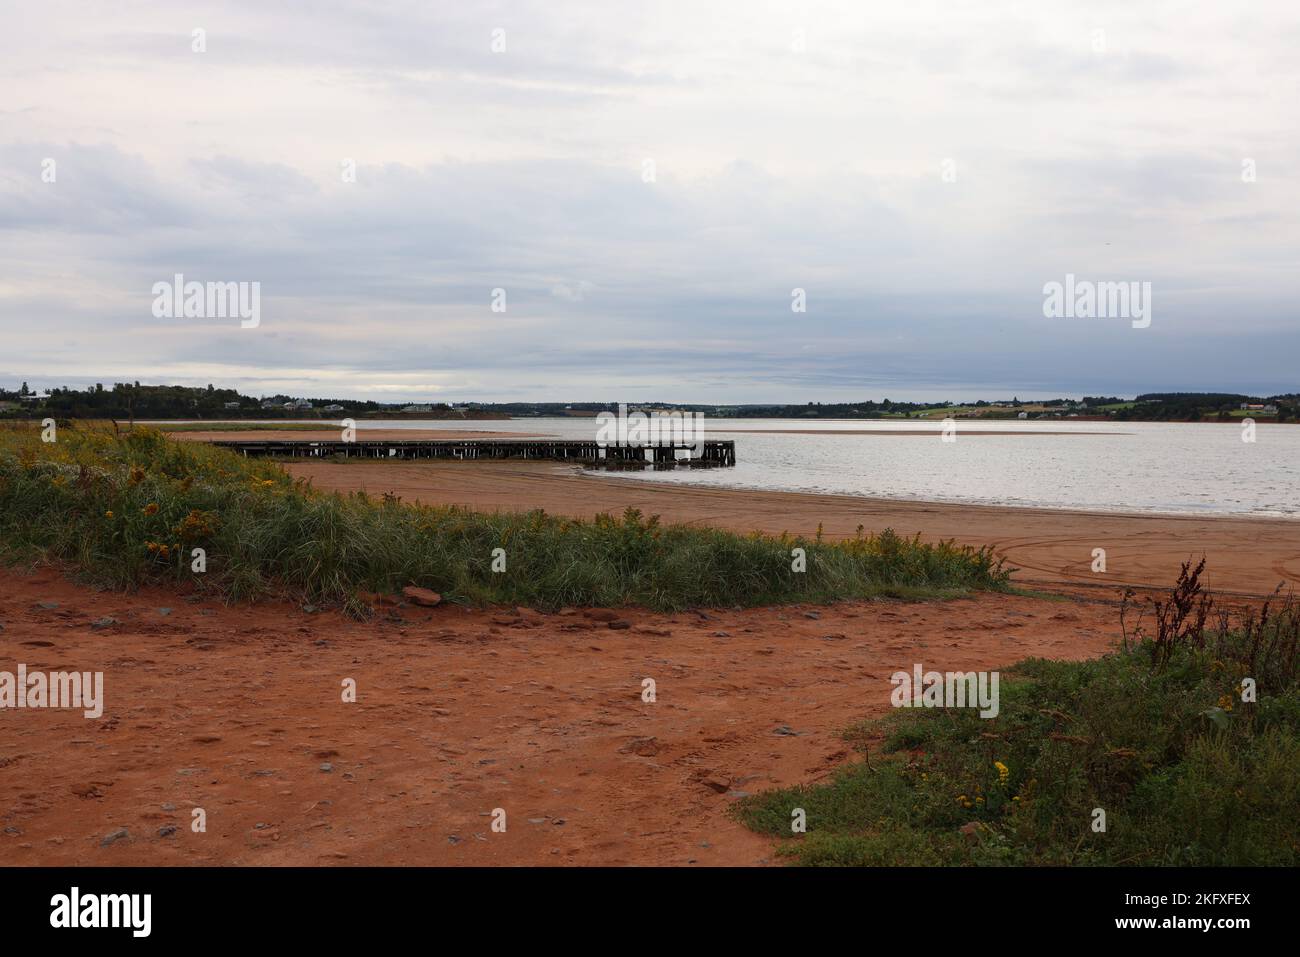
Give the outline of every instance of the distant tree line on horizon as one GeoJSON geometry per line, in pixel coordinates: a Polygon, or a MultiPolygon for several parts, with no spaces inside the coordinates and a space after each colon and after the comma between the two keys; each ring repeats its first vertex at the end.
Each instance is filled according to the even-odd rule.
{"type": "Polygon", "coordinates": [[[65,387],[52,388],[47,396],[40,396],[24,382],[18,391],[0,390],[0,404],[12,406],[0,412],[12,416],[52,416],[56,418],[111,419],[266,419],[311,417],[313,413],[320,414],[325,406],[335,405],[350,412],[361,413],[381,410],[385,406],[369,401],[310,399],[312,408],[288,409],[287,405],[299,400],[285,394],[256,398],[242,395],[233,389],[159,385],[143,385],[139,383],[114,383],[109,389],[100,384],[81,390],[65,387]]]}
{"type": "MultiPolygon", "coordinates": [[[[25,383],[15,391],[0,387],[0,417],[21,418],[43,417],[129,420],[140,419],[279,419],[351,416],[365,418],[410,414],[433,418],[589,416],[618,410],[617,402],[481,402],[412,404],[324,398],[301,398],[280,394],[258,397],[242,395],[236,389],[171,385],[143,385],[138,382],[83,388],[57,387],[40,396],[25,383]]],[[[1023,401],[1018,398],[961,403],[876,401],[790,404],[737,404],[721,405],[645,402],[628,404],[629,409],[694,411],[718,418],[782,418],[869,419],[932,416],[950,408],[991,418],[1078,416],[1126,421],[1226,421],[1246,413],[1274,421],[1300,421],[1300,393],[1263,397],[1231,393],[1160,392],[1139,394],[1133,401],[1110,395],[1023,401]]]]}

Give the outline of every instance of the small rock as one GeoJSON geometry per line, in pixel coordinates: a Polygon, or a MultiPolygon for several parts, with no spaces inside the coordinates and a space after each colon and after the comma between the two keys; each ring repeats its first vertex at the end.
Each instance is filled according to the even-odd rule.
{"type": "Polygon", "coordinates": [[[620,619],[616,620],[608,621],[608,628],[612,630],[625,630],[630,629],[631,623],[624,619],[620,619]]]}
{"type": "Polygon", "coordinates": [[[161,809],[168,812],[174,812],[176,809],[176,805],[169,803],[165,803],[161,805],[161,809]]]}
{"type": "Polygon", "coordinates": [[[162,607],[157,609],[157,610],[160,615],[165,617],[170,615],[174,609],[167,607],[162,607]]]}
{"type": "Polygon", "coordinates": [[[817,612],[810,612],[804,612],[804,617],[814,620],[819,620],[821,615],[817,612]]]}
{"type": "Polygon", "coordinates": [[[786,725],[782,725],[773,730],[773,734],[780,736],[795,736],[799,734],[799,732],[795,731],[786,725]]]}
{"type": "Polygon", "coordinates": [[[98,630],[114,626],[120,623],[118,620],[109,616],[105,616],[96,620],[91,623],[91,628],[98,630]]]}
{"type": "Polygon", "coordinates": [[[104,836],[100,843],[100,847],[106,847],[118,841],[131,838],[127,828],[120,828],[104,836]]]}
{"type": "Polygon", "coordinates": [[[174,835],[177,830],[177,826],[173,825],[164,825],[158,829],[158,836],[164,838],[174,835]]]}
{"type": "Polygon", "coordinates": [[[319,766],[319,770],[326,773],[331,773],[334,769],[332,763],[327,762],[323,763],[319,766]]]}
{"type": "Polygon", "coordinates": [[[56,602],[39,602],[37,607],[47,610],[52,610],[60,607],[60,603],[56,602]]]}
{"type": "Polygon", "coordinates": [[[637,737],[628,742],[618,749],[620,753],[629,753],[648,757],[657,755],[659,751],[656,737],[650,736],[648,737],[637,737]]]}
{"type": "Polygon", "coordinates": [[[702,783],[707,787],[718,793],[723,794],[730,790],[730,782],[719,777],[711,777],[705,779],[702,783]]]}
{"type": "Polygon", "coordinates": [[[405,586],[402,593],[405,598],[414,604],[427,607],[435,607],[441,603],[442,597],[439,593],[415,586],[405,586]]]}
{"type": "Polygon", "coordinates": [[[311,604],[304,604],[300,607],[304,613],[311,614],[316,612],[319,610],[318,606],[311,604]]]}

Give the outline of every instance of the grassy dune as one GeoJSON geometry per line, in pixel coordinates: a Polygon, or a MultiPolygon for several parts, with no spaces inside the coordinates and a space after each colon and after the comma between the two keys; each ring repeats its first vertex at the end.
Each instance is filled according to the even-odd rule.
{"type": "Polygon", "coordinates": [[[843,771],[827,784],[774,791],[746,799],[736,810],[742,820],[758,831],[785,838],[781,851],[793,862],[812,865],[1290,865],[1300,864],[1300,606],[1288,600],[1281,609],[1231,622],[1209,613],[1191,572],[1183,577],[1150,635],[1140,634],[1109,656],[1079,663],[1029,659],[1002,677],[1000,715],[986,720],[967,709],[901,709],[882,721],[849,732],[860,741],[872,729],[886,734],[882,752],[843,771]],[[797,807],[806,811],[807,835],[792,836],[792,812],[797,807]],[[1256,701],[1242,701],[1245,678],[1256,681],[1256,701]],[[1093,830],[1098,807],[1105,812],[1105,831],[1093,830]]]}
{"type": "Polygon", "coordinates": [[[661,524],[634,511],[585,522],[535,512],[483,514],[456,508],[409,505],[394,499],[320,492],[295,482],[273,463],[250,460],[211,446],[170,440],[157,430],[139,429],[119,437],[110,430],[63,427],[52,444],[41,441],[39,429],[0,429],[0,554],[11,560],[47,559],[69,564],[93,581],[119,589],[169,579],[242,599],[269,593],[288,594],[319,602],[342,602],[361,612],[357,591],[392,591],[410,583],[435,589],[451,600],[540,606],[637,604],[664,609],[876,597],[933,598],[976,589],[1006,589],[1009,574],[987,552],[949,543],[926,544],[885,532],[836,543],[661,524]],[[206,553],[206,572],[195,574],[191,556],[197,547],[206,553]],[[806,572],[792,571],[794,549],[806,550],[806,572]]]}

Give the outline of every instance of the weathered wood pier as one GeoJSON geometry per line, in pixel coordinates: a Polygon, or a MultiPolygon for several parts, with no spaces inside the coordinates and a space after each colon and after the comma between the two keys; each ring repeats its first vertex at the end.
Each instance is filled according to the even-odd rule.
{"type": "Polygon", "coordinates": [[[712,440],[689,444],[670,442],[612,445],[590,440],[493,439],[489,440],[398,440],[380,441],[359,439],[355,441],[283,440],[266,441],[220,440],[211,444],[238,452],[247,457],[330,458],[381,460],[449,459],[464,460],[497,459],[524,459],[569,462],[595,468],[626,469],[632,470],[650,467],[654,469],[728,467],[736,465],[734,440],[712,440]]]}

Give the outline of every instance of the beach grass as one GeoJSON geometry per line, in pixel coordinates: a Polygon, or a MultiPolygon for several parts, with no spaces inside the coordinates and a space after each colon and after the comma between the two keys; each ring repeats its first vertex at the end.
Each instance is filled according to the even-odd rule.
{"type": "Polygon", "coordinates": [[[807,865],[1001,865],[1294,866],[1300,862],[1300,682],[1297,678],[1300,608],[1295,601],[1233,621],[1200,616],[1200,597],[1187,603],[1186,572],[1151,635],[1138,634],[1106,657],[1078,662],[1027,659],[1002,676],[999,714],[984,720],[973,708],[907,708],[846,732],[866,754],[825,783],[777,790],[743,799],[735,808],[740,820],[758,831],[785,839],[779,849],[789,862],[807,865]],[[794,808],[806,813],[806,834],[792,834],[794,808]],[[1254,701],[1243,701],[1246,678],[1255,681],[1254,701]]]}
{"type": "Polygon", "coordinates": [[[282,594],[317,603],[338,603],[363,614],[360,592],[389,593],[411,584],[436,590],[451,601],[540,607],[640,605],[662,610],[886,597],[931,598],[1009,588],[1009,574],[988,550],[902,537],[889,530],[836,542],[662,524],[633,510],[582,522],[537,511],[485,513],[404,503],[393,497],[322,492],[290,477],[279,466],[201,443],[172,440],[157,430],[137,428],[129,433],[67,425],[49,443],[32,427],[0,428],[0,556],[12,562],[50,561],[64,564],[95,584],[124,590],[150,582],[172,582],[239,600],[282,594]],[[204,570],[195,572],[195,549],[202,549],[204,570]],[[807,570],[796,571],[801,549],[807,570]]]}

